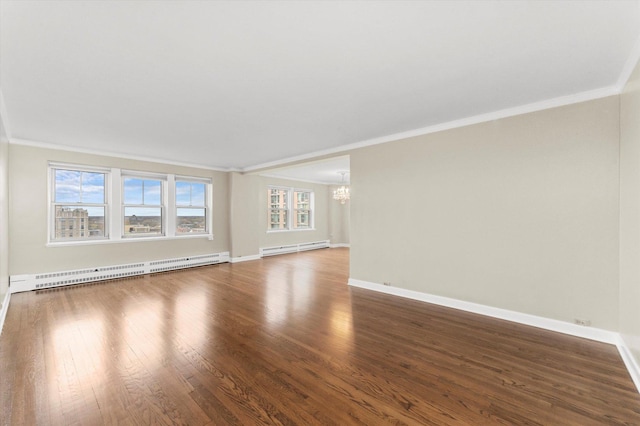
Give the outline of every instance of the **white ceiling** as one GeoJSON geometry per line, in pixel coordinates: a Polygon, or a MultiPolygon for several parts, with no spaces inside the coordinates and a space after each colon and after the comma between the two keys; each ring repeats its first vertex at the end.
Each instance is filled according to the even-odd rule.
{"type": "Polygon", "coordinates": [[[154,1],[0,1],[0,88],[4,102],[2,116],[12,142],[41,143],[227,169],[251,170],[292,158],[337,151],[342,147],[471,117],[566,96],[602,96],[615,93],[635,54],[640,30],[639,1],[463,1],[449,2],[361,1],[250,2],[154,1]]]}

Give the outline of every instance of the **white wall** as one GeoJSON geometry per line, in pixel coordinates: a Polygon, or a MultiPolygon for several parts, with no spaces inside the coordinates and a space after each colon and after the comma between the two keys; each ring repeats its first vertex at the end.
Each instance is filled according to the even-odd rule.
{"type": "Polygon", "coordinates": [[[10,144],[9,185],[10,190],[9,213],[11,220],[9,239],[11,250],[9,269],[11,275],[51,272],[98,266],[103,266],[192,255],[229,251],[229,218],[228,173],[135,160],[10,144]],[[109,167],[116,167],[134,170],[168,173],[212,178],[213,184],[213,241],[203,238],[144,241],[131,241],[115,243],[72,246],[47,247],[47,183],[48,161],[109,167]]]}
{"type": "Polygon", "coordinates": [[[388,282],[397,287],[570,322],[577,318],[590,320],[595,328],[618,330],[619,276],[618,261],[619,191],[619,105],[617,95],[608,98],[542,111],[351,151],[351,278],[380,284],[388,282]]]}
{"type": "Polygon", "coordinates": [[[627,346],[631,351],[637,362],[640,366],[640,64],[638,64],[626,85],[620,98],[620,120],[621,128],[620,149],[621,153],[620,176],[620,332],[627,346]]]}

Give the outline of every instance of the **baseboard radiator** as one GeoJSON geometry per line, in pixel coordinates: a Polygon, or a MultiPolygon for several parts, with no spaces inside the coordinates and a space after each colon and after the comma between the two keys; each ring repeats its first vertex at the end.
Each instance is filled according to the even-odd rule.
{"type": "Polygon", "coordinates": [[[91,282],[124,278],[139,275],[149,274],[220,263],[229,262],[229,252],[190,256],[178,258],[150,261],[119,265],[108,266],[39,274],[15,275],[11,276],[9,291],[13,293],[51,288],[91,282]]]}
{"type": "Polygon", "coordinates": [[[312,242],[270,247],[260,249],[260,256],[263,257],[288,253],[293,253],[302,251],[318,249],[325,248],[329,248],[330,244],[329,240],[318,241],[312,242]]]}

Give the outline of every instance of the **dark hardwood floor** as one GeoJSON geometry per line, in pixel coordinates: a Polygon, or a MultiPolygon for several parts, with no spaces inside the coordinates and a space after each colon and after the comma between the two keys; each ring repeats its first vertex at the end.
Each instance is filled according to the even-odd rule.
{"type": "Polygon", "coordinates": [[[420,424],[431,425],[529,424],[558,425],[640,424],[640,398],[614,346],[347,286],[348,249],[326,249],[236,264],[226,264],[123,280],[13,295],[0,341],[0,414],[3,425],[185,424],[190,425],[261,424],[336,425],[420,424]]]}

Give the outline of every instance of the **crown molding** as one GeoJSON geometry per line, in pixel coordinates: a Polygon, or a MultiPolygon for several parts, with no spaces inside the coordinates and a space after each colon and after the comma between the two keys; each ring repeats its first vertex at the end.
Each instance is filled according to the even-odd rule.
{"type": "Polygon", "coordinates": [[[15,138],[10,138],[9,140],[10,144],[36,147],[40,148],[57,150],[105,156],[142,161],[180,166],[214,171],[227,172],[231,171],[231,169],[208,166],[186,162],[182,162],[159,158],[142,156],[99,150],[75,147],[68,146],[51,143],[15,138]]]}
{"type": "MultiPolygon", "coordinates": [[[[6,110],[0,90],[0,114],[4,118],[3,122],[10,143],[14,144],[115,157],[197,168],[216,171],[245,173],[284,166],[293,163],[346,153],[349,151],[379,144],[415,137],[481,123],[574,104],[620,94],[640,58],[640,37],[638,37],[630,55],[615,85],[509,108],[411,130],[392,134],[326,149],[245,167],[217,167],[158,158],[118,153],[107,151],[73,147],[50,143],[15,138],[11,138],[6,118],[6,110]]],[[[311,182],[327,184],[326,182],[311,182]]]]}
{"type": "Polygon", "coordinates": [[[273,174],[266,173],[264,174],[260,173],[262,174],[258,174],[259,176],[277,179],[288,180],[292,181],[310,183],[314,184],[329,185],[339,186],[341,184],[332,182],[315,180],[290,177],[286,177],[273,174]]]}
{"type": "Polygon", "coordinates": [[[617,82],[615,87],[618,93],[622,92],[633,71],[638,63],[640,59],[640,35],[636,40],[634,44],[630,54],[625,64],[617,82]]]}
{"type": "Polygon", "coordinates": [[[277,167],[304,160],[341,153],[370,146],[433,133],[505,118],[583,102],[620,94],[616,85],[602,88],[528,104],[446,122],[403,132],[388,135],[310,153],[246,167],[241,171],[246,172],[277,167]]]}

